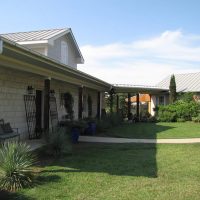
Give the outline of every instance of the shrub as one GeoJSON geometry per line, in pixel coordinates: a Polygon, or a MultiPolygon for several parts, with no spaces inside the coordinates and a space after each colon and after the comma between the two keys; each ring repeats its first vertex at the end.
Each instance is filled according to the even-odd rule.
{"type": "Polygon", "coordinates": [[[69,130],[65,127],[56,127],[58,128],[54,128],[54,130],[49,133],[49,137],[47,142],[48,144],[47,150],[47,154],[53,155],[55,156],[59,156],[66,153],[70,153],[72,149],[70,134],[70,130],[69,130]]]}
{"type": "Polygon", "coordinates": [[[196,123],[200,123],[200,114],[196,117],[192,117],[192,121],[196,123]]]}
{"type": "Polygon", "coordinates": [[[29,146],[24,143],[10,142],[3,144],[2,148],[0,150],[0,170],[1,174],[0,179],[0,185],[1,189],[11,191],[15,191],[21,188],[23,188],[27,186],[30,186],[32,182],[32,178],[31,167],[35,162],[35,158],[31,152],[29,146]]]}
{"type": "Polygon", "coordinates": [[[187,121],[183,118],[177,118],[177,122],[184,122],[187,121]]]}
{"type": "Polygon", "coordinates": [[[185,121],[191,121],[192,119],[192,117],[197,117],[199,112],[200,112],[200,104],[196,102],[193,101],[189,102],[184,101],[180,100],[172,104],[165,106],[159,106],[158,112],[158,116],[157,116],[159,121],[168,122],[174,122],[181,119],[185,121]]]}
{"type": "Polygon", "coordinates": [[[114,126],[118,126],[119,125],[123,122],[123,118],[121,114],[115,113],[111,113],[109,114],[108,114],[103,117],[102,118],[101,120],[97,120],[96,123],[97,132],[103,132],[107,130],[105,129],[108,129],[114,126]]]}

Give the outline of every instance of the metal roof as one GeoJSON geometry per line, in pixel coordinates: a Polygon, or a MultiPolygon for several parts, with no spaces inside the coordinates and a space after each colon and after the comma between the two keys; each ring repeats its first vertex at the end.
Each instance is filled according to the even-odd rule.
{"type": "MultiPolygon", "coordinates": [[[[196,73],[194,73],[178,74],[173,75],[175,76],[176,86],[177,92],[200,92],[200,72],[196,73]]],[[[168,76],[156,85],[158,87],[160,87],[169,88],[171,76],[168,76]]]]}
{"type": "Polygon", "coordinates": [[[24,32],[8,33],[4,34],[0,34],[3,37],[9,40],[11,40],[18,43],[18,42],[33,41],[48,40],[64,32],[66,32],[70,30],[71,29],[66,28],[64,29],[58,29],[42,30],[36,31],[24,32]]]}

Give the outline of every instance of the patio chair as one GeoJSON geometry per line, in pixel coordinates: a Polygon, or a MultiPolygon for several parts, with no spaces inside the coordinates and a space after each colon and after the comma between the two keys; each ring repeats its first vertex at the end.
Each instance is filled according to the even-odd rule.
{"type": "Polygon", "coordinates": [[[18,137],[18,142],[20,139],[20,135],[18,131],[18,128],[11,128],[10,123],[4,123],[4,121],[2,118],[0,121],[0,143],[4,142],[5,140],[13,138],[18,137]]]}

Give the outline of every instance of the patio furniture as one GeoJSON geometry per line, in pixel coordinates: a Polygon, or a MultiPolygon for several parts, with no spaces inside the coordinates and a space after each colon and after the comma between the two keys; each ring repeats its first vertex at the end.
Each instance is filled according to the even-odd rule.
{"type": "Polygon", "coordinates": [[[20,135],[18,131],[18,128],[11,128],[10,123],[4,123],[4,121],[2,118],[0,121],[0,143],[5,141],[5,140],[13,138],[18,137],[18,142],[20,139],[20,135]]]}

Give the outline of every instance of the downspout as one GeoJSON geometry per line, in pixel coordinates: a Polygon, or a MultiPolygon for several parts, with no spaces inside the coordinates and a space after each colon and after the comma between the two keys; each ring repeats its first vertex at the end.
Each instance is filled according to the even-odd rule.
{"type": "Polygon", "coordinates": [[[3,42],[0,38],[0,54],[4,53],[3,52],[3,42]]]}

